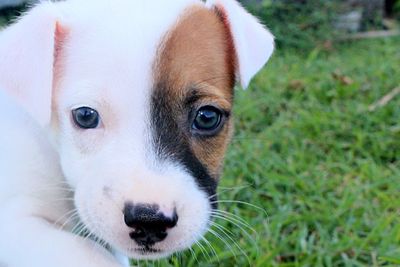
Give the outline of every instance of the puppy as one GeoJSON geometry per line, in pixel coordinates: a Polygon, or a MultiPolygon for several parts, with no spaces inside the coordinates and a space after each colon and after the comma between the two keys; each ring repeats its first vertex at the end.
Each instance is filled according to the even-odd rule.
{"type": "Polygon", "coordinates": [[[273,53],[273,36],[234,0],[210,0],[205,3],[197,0],[152,1],[126,0],[70,0],[56,3],[44,2],[34,8],[13,25],[0,34],[0,104],[1,108],[0,175],[0,262],[8,266],[118,266],[128,258],[143,259],[156,259],[186,249],[202,237],[208,228],[212,211],[217,207],[216,188],[220,177],[224,154],[232,132],[232,109],[235,81],[245,87],[273,53]],[[109,252],[124,256],[118,261],[109,252]]]}

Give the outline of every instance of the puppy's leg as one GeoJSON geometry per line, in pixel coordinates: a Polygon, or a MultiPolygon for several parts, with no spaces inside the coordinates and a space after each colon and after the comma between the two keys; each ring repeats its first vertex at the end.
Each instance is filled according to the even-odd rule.
{"type": "Polygon", "coordinates": [[[91,241],[61,230],[54,224],[72,209],[68,200],[71,198],[58,163],[58,157],[48,140],[43,130],[6,95],[0,91],[0,105],[1,109],[0,116],[0,230],[0,266],[13,267],[101,267],[113,267],[120,266],[110,253],[91,241]]]}
{"type": "Polygon", "coordinates": [[[0,262],[9,267],[51,267],[55,266],[60,267],[114,267],[121,266],[113,256],[106,250],[90,240],[86,239],[58,229],[52,222],[45,218],[37,216],[33,213],[38,204],[34,199],[26,198],[22,199],[13,199],[6,203],[0,206],[0,262]]]}

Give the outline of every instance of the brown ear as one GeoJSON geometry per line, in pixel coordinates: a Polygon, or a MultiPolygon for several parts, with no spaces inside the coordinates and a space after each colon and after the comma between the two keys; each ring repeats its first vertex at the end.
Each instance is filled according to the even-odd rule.
{"type": "Polygon", "coordinates": [[[223,16],[224,22],[230,29],[233,39],[238,63],[237,76],[243,88],[246,88],[255,74],[261,69],[268,60],[272,54],[274,49],[274,38],[270,32],[265,27],[259,23],[255,17],[250,14],[235,0],[207,0],[206,5],[210,8],[214,9],[223,16]]]}
{"type": "Polygon", "coordinates": [[[50,122],[53,79],[54,75],[55,57],[59,48],[60,35],[65,32],[60,25],[58,21],[60,17],[57,12],[56,5],[49,2],[45,2],[37,6],[24,16],[16,23],[10,26],[0,34],[0,88],[4,88],[8,93],[15,97],[18,102],[43,126],[50,122]]]}

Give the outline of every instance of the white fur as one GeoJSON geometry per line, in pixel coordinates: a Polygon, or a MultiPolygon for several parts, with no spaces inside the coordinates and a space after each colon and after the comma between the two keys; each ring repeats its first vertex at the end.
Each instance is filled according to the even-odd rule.
{"type": "Polygon", "coordinates": [[[55,23],[58,16],[58,10],[49,3],[44,3],[33,10],[17,23],[11,27],[4,30],[0,35],[0,72],[2,76],[0,79],[0,87],[16,97],[17,101],[21,103],[38,121],[40,124],[44,125],[50,120],[51,98],[51,93],[53,73],[53,64],[55,23]]]}
{"type": "MultiPolygon", "coordinates": [[[[152,1],[104,0],[71,0],[58,3],[42,3],[17,23],[0,35],[0,74],[0,89],[9,92],[22,108],[4,93],[0,94],[0,201],[0,262],[12,266],[118,266],[117,261],[111,258],[109,253],[89,240],[70,234],[74,220],[68,225],[68,214],[75,206],[80,218],[90,231],[111,245],[120,262],[128,263],[122,255],[137,258],[157,258],[187,248],[202,236],[207,229],[211,210],[208,197],[196,184],[194,178],[180,165],[172,161],[158,159],[152,144],[150,124],[150,96],[152,85],[152,66],[160,41],[188,6],[202,3],[196,0],[152,1]],[[171,214],[175,207],[179,217],[178,225],[170,230],[166,239],[153,247],[163,252],[152,255],[143,255],[134,250],[139,247],[129,238],[130,229],[124,224],[122,210],[126,202],[158,204],[164,213],[171,214]],[[100,128],[82,131],[71,123],[71,109],[87,105],[97,110],[102,119],[100,128]],[[57,23],[67,30],[67,38],[62,49],[61,70],[56,92],[52,92],[55,30],[57,23]],[[73,203],[67,200],[73,196],[73,203]]],[[[218,2],[224,6],[230,20],[240,65],[240,80],[244,86],[272,53],[272,37],[235,2],[226,0],[218,2]],[[247,42],[253,36],[257,42],[247,42]],[[262,60],[256,56],[258,52],[262,54],[262,60]]]]}
{"type": "Polygon", "coordinates": [[[72,234],[62,231],[61,227],[66,221],[66,217],[62,218],[71,208],[68,201],[69,191],[61,179],[63,177],[59,168],[57,155],[46,138],[42,129],[10,98],[0,89],[0,104],[2,112],[0,112],[0,168],[1,172],[0,181],[0,262],[8,267],[15,267],[30,266],[34,267],[57,266],[63,266],[67,267],[74,266],[118,266],[104,251],[89,240],[81,240],[72,234]]]}

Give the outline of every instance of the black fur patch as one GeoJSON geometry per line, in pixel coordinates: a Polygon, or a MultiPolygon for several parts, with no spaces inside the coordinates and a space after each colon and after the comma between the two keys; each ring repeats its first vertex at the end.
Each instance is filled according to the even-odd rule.
{"type": "Polygon", "coordinates": [[[168,92],[170,91],[166,82],[159,82],[154,88],[151,99],[151,124],[152,128],[154,145],[158,156],[162,159],[171,159],[180,163],[184,166],[195,179],[199,188],[208,194],[213,208],[216,208],[216,199],[217,177],[212,177],[206,167],[199,160],[192,151],[190,144],[190,125],[187,114],[190,112],[190,107],[184,106],[188,104],[171,96],[168,92]]]}

